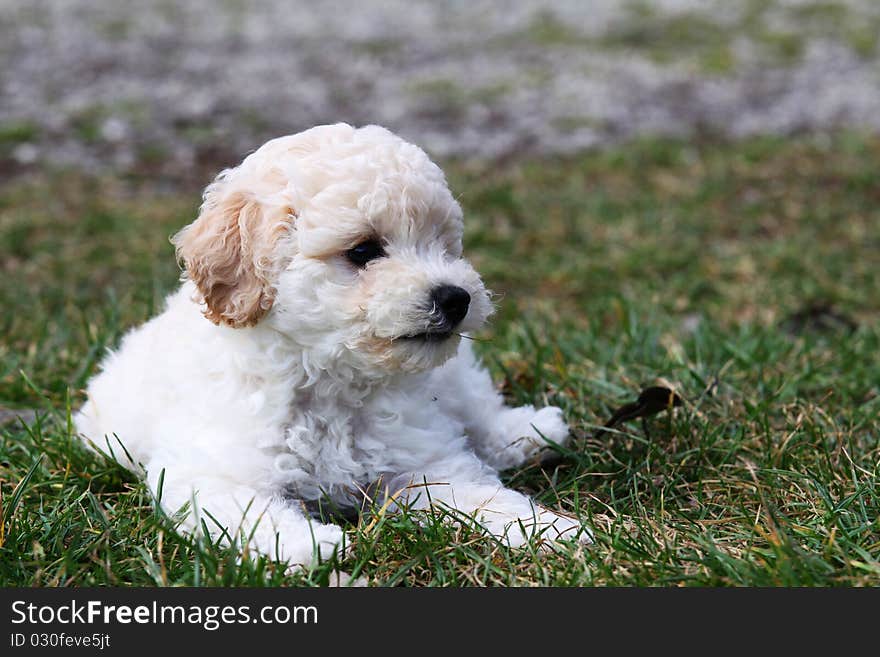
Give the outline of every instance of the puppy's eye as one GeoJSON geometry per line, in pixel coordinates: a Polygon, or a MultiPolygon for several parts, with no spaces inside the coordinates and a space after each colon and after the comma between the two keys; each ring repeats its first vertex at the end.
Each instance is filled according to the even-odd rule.
{"type": "Polygon", "coordinates": [[[386,255],[382,245],[376,238],[362,242],[344,253],[346,258],[358,267],[363,267],[369,262],[375,259],[383,257],[386,255]]]}

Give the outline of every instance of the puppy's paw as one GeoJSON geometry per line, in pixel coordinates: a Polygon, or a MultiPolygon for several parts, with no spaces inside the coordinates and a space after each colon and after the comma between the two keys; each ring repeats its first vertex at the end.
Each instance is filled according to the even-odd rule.
{"type": "Polygon", "coordinates": [[[536,517],[528,518],[519,518],[506,524],[499,534],[510,547],[517,548],[532,542],[543,552],[553,551],[555,545],[561,541],[576,541],[582,544],[592,544],[592,535],[575,517],[561,514],[542,508],[536,517]]]}
{"type": "Polygon", "coordinates": [[[332,524],[314,525],[312,530],[314,543],[322,561],[331,558],[334,552],[337,554],[338,558],[342,559],[350,553],[352,547],[349,538],[339,526],[332,524]]]}
{"type": "Polygon", "coordinates": [[[341,528],[335,525],[313,523],[307,533],[303,532],[296,534],[280,534],[279,538],[285,538],[279,545],[281,559],[288,561],[292,573],[299,568],[308,568],[320,561],[326,561],[332,558],[334,551],[340,559],[345,556],[350,547],[341,528]],[[290,536],[297,536],[292,540],[290,536]]]}
{"type": "MultiPolygon", "coordinates": [[[[532,436],[541,437],[561,445],[565,444],[568,440],[570,434],[568,426],[563,417],[562,411],[559,407],[549,406],[537,410],[529,423],[532,430],[532,436]]],[[[541,441],[545,446],[546,441],[541,441]]]]}
{"type": "Polygon", "coordinates": [[[362,576],[355,578],[350,574],[344,571],[335,571],[330,574],[330,577],[328,583],[328,587],[334,588],[339,587],[345,587],[360,588],[369,586],[366,577],[362,576]]]}
{"type": "Polygon", "coordinates": [[[569,429],[563,418],[561,409],[557,407],[545,407],[537,410],[530,405],[507,410],[500,427],[501,437],[497,442],[501,444],[501,448],[492,457],[493,465],[499,469],[514,467],[537,458],[543,458],[550,450],[549,441],[563,446],[569,440],[569,429]]]}
{"type": "Polygon", "coordinates": [[[536,503],[520,493],[507,489],[496,490],[496,492],[477,508],[473,518],[483,529],[500,539],[512,548],[520,547],[530,543],[545,551],[551,549],[554,542],[575,540],[582,543],[592,543],[592,536],[575,516],[553,511],[536,503]]]}
{"type": "Polygon", "coordinates": [[[551,551],[554,543],[561,541],[575,541],[582,544],[591,544],[593,540],[590,532],[576,517],[551,511],[543,508],[539,517],[541,549],[545,551],[551,551]]]}

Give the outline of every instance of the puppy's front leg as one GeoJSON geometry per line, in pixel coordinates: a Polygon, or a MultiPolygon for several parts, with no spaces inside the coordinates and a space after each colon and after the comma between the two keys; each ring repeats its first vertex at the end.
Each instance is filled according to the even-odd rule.
{"type": "Polygon", "coordinates": [[[206,526],[213,539],[221,535],[225,543],[236,545],[241,549],[247,547],[271,558],[305,567],[315,564],[319,558],[328,559],[336,549],[342,550],[343,530],[336,525],[318,523],[305,516],[296,503],[253,488],[217,473],[187,472],[185,468],[153,462],[147,466],[147,478],[150,489],[157,497],[161,491],[160,505],[167,514],[172,515],[188,504],[188,508],[181,522],[181,529],[193,534],[206,526]]]}
{"type": "Polygon", "coordinates": [[[473,454],[463,454],[455,459],[450,459],[439,467],[431,467],[431,474],[401,476],[392,481],[389,487],[398,505],[403,504],[415,509],[424,509],[433,505],[457,511],[471,517],[489,532],[514,548],[538,537],[546,547],[551,542],[566,539],[576,539],[588,543],[592,537],[576,518],[552,511],[536,503],[525,495],[504,487],[496,476],[479,463],[473,454]],[[444,471],[451,474],[438,474],[444,471]]]}
{"type": "Polygon", "coordinates": [[[569,429],[558,407],[536,408],[532,406],[508,407],[494,385],[489,374],[476,359],[469,344],[464,340],[456,356],[439,370],[435,396],[445,411],[463,422],[472,447],[484,462],[498,471],[518,466],[537,456],[548,447],[548,440],[561,445],[566,443],[569,437],[569,429]]]}

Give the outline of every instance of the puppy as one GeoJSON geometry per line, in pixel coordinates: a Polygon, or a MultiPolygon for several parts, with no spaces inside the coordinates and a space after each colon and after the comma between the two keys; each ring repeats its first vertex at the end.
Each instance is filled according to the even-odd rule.
{"type": "Polygon", "coordinates": [[[376,125],[359,128],[337,123],[269,141],[235,168],[223,171],[206,190],[198,218],[172,238],[185,271],[180,288],[168,297],[164,312],[126,335],[117,351],[107,354],[100,372],[88,383],[88,399],[74,421],[83,440],[143,476],[167,513],[181,512],[184,531],[205,526],[231,543],[304,567],[343,548],[343,529],[309,518],[308,506],[326,498],[341,508],[361,505],[364,490],[378,491],[391,508],[442,505],[471,516],[490,532],[515,547],[539,533],[542,541],[589,537],[575,519],[554,513],[501,484],[497,473],[538,456],[549,440],[564,445],[569,433],[559,408],[507,407],[460,334],[480,328],[492,310],[489,295],[477,273],[462,256],[462,212],[439,169],[422,150],[376,125]]]}

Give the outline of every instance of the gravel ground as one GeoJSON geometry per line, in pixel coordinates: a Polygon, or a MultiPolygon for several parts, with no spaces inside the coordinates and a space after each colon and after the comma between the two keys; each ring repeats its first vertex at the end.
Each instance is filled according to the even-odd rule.
{"type": "Polygon", "coordinates": [[[218,0],[0,0],[0,173],[12,174],[45,164],[180,175],[204,165],[235,161],[270,137],[326,122],[381,123],[422,145],[435,156],[493,158],[569,152],[651,134],[663,135],[790,133],[844,126],[880,130],[880,1],[810,2],[799,0],[525,1],[505,3],[482,0],[435,2],[317,2],[218,0]]]}

